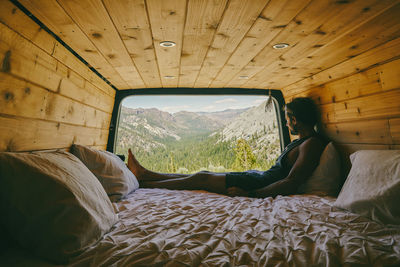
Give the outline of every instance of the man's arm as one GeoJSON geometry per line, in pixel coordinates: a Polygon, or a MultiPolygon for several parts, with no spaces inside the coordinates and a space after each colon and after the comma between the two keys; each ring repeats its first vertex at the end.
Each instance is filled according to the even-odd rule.
{"type": "Polygon", "coordinates": [[[319,163],[320,157],[324,149],[324,145],[322,141],[318,138],[312,137],[299,146],[299,154],[287,177],[281,180],[263,188],[249,192],[249,196],[254,197],[260,197],[260,198],[279,195],[285,195],[294,194],[299,186],[311,175],[319,163]]]}

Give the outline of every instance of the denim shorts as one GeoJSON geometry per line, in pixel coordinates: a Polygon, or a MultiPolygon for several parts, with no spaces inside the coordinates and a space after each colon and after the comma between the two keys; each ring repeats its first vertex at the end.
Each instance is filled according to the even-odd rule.
{"type": "Polygon", "coordinates": [[[228,172],[226,175],[226,188],[233,187],[238,187],[244,190],[249,191],[254,190],[265,187],[282,179],[284,179],[278,175],[273,175],[273,171],[268,170],[268,171],[249,170],[244,172],[228,172]]]}

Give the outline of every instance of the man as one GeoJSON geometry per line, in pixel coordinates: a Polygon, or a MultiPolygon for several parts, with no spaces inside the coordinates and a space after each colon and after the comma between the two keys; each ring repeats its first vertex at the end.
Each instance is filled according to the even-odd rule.
{"type": "Polygon", "coordinates": [[[297,189],[312,173],[318,165],[321,154],[326,144],[324,140],[314,131],[314,127],[317,121],[317,110],[315,105],[311,99],[307,98],[296,98],[285,106],[285,116],[290,132],[294,135],[298,135],[299,138],[288,145],[277,160],[275,165],[266,171],[257,171],[253,170],[244,172],[216,173],[208,172],[200,172],[192,175],[180,174],[173,174],[153,172],[141,166],[132,154],[129,148],[128,167],[136,176],[143,187],[176,189],[187,190],[206,190],[212,192],[234,196],[241,196],[258,197],[262,198],[271,196],[292,194],[296,193],[297,189]]]}

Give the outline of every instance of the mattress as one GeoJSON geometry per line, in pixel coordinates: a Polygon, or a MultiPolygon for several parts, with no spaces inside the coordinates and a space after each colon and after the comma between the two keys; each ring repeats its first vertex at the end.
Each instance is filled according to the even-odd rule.
{"type": "Polygon", "coordinates": [[[240,197],[233,198],[212,193],[193,191],[178,191],[162,189],[139,189],[114,206],[118,211],[120,220],[108,234],[94,246],[71,261],[71,266],[293,266],[400,266],[400,227],[393,225],[382,225],[353,213],[333,207],[334,198],[322,197],[308,195],[280,196],[275,198],[255,199],[240,197]]]}

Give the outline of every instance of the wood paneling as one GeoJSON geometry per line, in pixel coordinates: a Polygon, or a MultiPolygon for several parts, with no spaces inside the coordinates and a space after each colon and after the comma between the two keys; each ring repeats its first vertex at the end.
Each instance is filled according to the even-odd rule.
{"type": "Polygon", "coordinates": [[[268,2],[267,0],[231,0],[228,4],[227,10],[225,12],[215,34],[214,39],[208,51],[194,87],[209,87],[212,81],[218,74],[244,37],[256,20],[268,2]]]}
{"type": "MultiPolygon", "coordinates": [[[[227,63],[222,69],[211,85],[211,87],[224,87],[230,82],[235,75],[240,81],[240,77],[236,74],[245,67],[263,48],[269,44],[272,39],[285,29],[285,28],[292,20],[310,1],[273,0],[269,2],[246,35],[231,56],[227,63]]],[[[230,86],[236,86],[231,81],[230,86]]],[[[246,72],[241,74],[249,76],[246,72]]],[[[243,78],[241,81],[245,81],[243,78]]]]}
{"type": "MultiPolygon", "coordinates": [[[[287,71],[287,69],[293,67],[284,65],[284,61],[286,61],[284,54],[300,45],[307,36],[314,35],[313,33],[317,31],[320,26],[329,19],[329,17],[340,12],[341,6],[336,4],[332,1],[315,1],[315,0],[305,8],[291,21],[286,25],[284,25],[284,29],[255,57],[253,59],[243,70],[247,73],[250,79],[238,84],[243,87],[257,87],[260,83],[270,79],[275,76],[287,71]],[[291,46],[286,49],[273,49],[273,45],[278,43],[286,43],[291,46]]],[[[312,46],[317,43],[306,42],[306,46],[312,46]]],[[[277,84],[275,82],[267,85],[276,88],[277,84]]],[[[240,75],[245,74],[241,72],[240,75]]]]}
{"type": "Polygon", "coordinates": [[[361,0],[343,1],[321,0],[223,0],[219,1],[197,0],[115,0],[93,0],[83,1],[73,0],[45,1],[21,0],[22,4],[109,80],[117,89],[164,87],[229,87],[286,89],[292,95],[321,84],[321,80],[332,81],[384,62],[398,55],[399,48],[394,40],[400,37],[400,23],[398,19],[400,4],[398,0],[361,0]],[[277,51],[271,47],[277,43],[288,43],[291,47],[277,51]],[[175,41],[176,47],[163,48],[158,45],[162,41],[175,41]],[[384,49],[388,52],[375,59],[374,52],[384,49]]]}
{"type": "Polygon", "coordinates": [[[145,86],[128,52],[106,10],[104,6],[100,0],[76,1],[68,1],[60,0],[58,2],[69,15],[88,37],[101,53],[120,75],[130,88],[141,88],[145,86]]]}
{"type": "Polygon", "coordinates": [[[389,121],[391,137],[392,137],[394,145],[395,144],[400,145],[400,118],[395,118],[397,119],[390,119],[389,121]]]}
{"type": "MultiPolygon", "coordinates": [[[[384,1],[379,1],[374,6],[368,5],[374,12],[367,11],[364,20],[361,24],[356,27],[350,28],[350,31],[343,31],[344,35],[340,36],[330,34],[334,40],[324,40],[320,42],[321,47],[306,56],[302,56],[302,54],[297,54],[298,60],[288,65],[284,61],[283,66],[295,67],[296,69],[285,72],[287,76],[286,83],[281,85],[285,86],[297,81],[303,77],[307,77],[323,70],[331,67],[341,62],[345,61],[387,42],[399,36],[400,30],[400,26],[397,22],[397,18],[400,11],[400,3],[389,8],[384,3],[384,1]]],[[[356,18],[358,14],[363,13],[364,0],[361,5],[355,9],[360,11],[354,14],[356,18]]],[[[347,21],[348,17],[343,18],[349,27],[354,25],[352,21],[347,21]]],[[[272,81],[282,79],[282,75],[278,74],[272,81]]],[[[258,87],[267,85],[264,83],[260,83],[258,87]]]]}
{"type": "Polygon", "coordinates": [[[389,122],[386,118],[382,120],[378,120],[356,121],[351,122],[339,123],[324,124],[322,128],[327,137],[331,140],[341,143],[364,144],[392,144],[393,142],[390,130],[389,122]]]}
{"type": "Polygon", "coordinates": [[[34,120],[27,118],[0,115],[0,151],[27,151],[60,148],[68,148],[74,143],[93,146],[101,146],[105,149],[108,136],[108,130],[72,125],[56,122],[52,122],[40,120],[34,120]]]}
{"type": "Polygon", "coordinates": [[[98,107],[104,111],[108,110],[114,99],[110,94],[115,94],[115,90],[106,93],[94,86],[90,87],[90,82],[86,80],[70,69],[13,31],[0,23],[0,60],[8,62],[9,68],[6,72],[55,92],[60,91],[67,96],[85,101],[90,105],[98,107]]]}
{"type": "Polygon", "coordinates": [[[147,8],[150,21],[159,70],[163,87],[178,87],[180,62],[183,38],[183,33],[186,16],[186,9],[187,1],[166,0],[162,1],[154,0],[146,0],[147,8]],[[177,46],[166,48],[158,45],[163,41],[173,41],[177,46]]]}
{"type": "Polygon", "coordinates": [[[188,1],[187,15],[184,32],[184,40],[181,58],[179,82],[179,87],[193,87],[203,63],[204,59],[213,39],[213,37],[218,26],[228,1],[226,0],[216,1],[200,0],[188,1]]]}
{"type": "Polygon", "coordinates": [[[147,16],[145,1],[143,0],[132,0],[126,1],[104,0],[103,2],[106,7],[109,14],[121,37],[130,56],[133,60],[136,66],[140,66],[138,70],[147,88],[148,87],[161,87],[161,84],[158,67],[156,60],[149,20],[147,16]]]}
{"type": "Polygon", "coordinates": [[[344,77],[353,75],[363,70],[372,68],[375,66],[383,64],[399,57],[400,45],[400,37],[395,39],[355,57],[339,64],[331,68],[324,70],[319,73],[288,86],[283,91],[285,97],[289,97],[330,82],[344,77]]]}
{"type": "Polygon", "coordinates": [[[400,116],[400,106],[399,102],[400,96],[400,89],[396,89],[378,94],[367,96],[359,97],[345,102],[329,104],[322,106],[322,111],[327,116],[322,116],[323,121],[328,122],[340,122],[360,120],[364,119],[387,118],[400,116]]]}
{"type": "MultiPolygon", "coordinates": [[[[102,80],[78,59],[75,57],[71,57],[71,53],[64,48],[63,46],[56,42],[54,38],[35,23],[10,2],[6,1],[1,1],[0,20],[1,21],[30,41],[71,68],[80,73],[80,75],[84,77],[99,88],[112,93],[113,89],[102,80]]],[[[74,48],[81,55],[86,57],[84,58],[90,62],[91,57],[87,55],[78,49],[74,48]]],[[[53,14],[57,14],[56,12],[52,13],[51,7],[46,9],[39,9],[43,12],[53,14]]],[[[74,28],[68,31],[73,34],[78,33],[77,29],[74,28]]],[[[47,3],[57,5],[57,1],[46,1],[47,3]]],[[[105,67],[108,65],[102,61],[98,65],[105,67]]],[[[78,39],[81,43],[85,43],[81,35],[78,39]]],[[[111,81],[119,86],[122,85],[116,81],[111,81]]],[[[39,4],[45,1],[35,1],[35,4],[39,4]]],[[[62,22],[61,27],[66,25],[64,21],[62,22]]],[[[108,78],[114,75],[104,75],[108,78]]],[[[56,31],[54,32],[58,33],[60,32],[56,31]]]]}
{"type": "MultiPolygon", "coordinates": [[[[68,51],[57,43],[54,38],[44,31],[38,30],[39,26],[29,19],[24,26],[13,22],[13,17],[6,12],[17,14],[17,12],[10,8],[6,11],[2,9],[0,13],[1,18],[0,27],[0,60],[1,64],[0,81],[0,151],[24,151],[60,148],[68,148],[72,143],[76,143],[105,148],[108,136],[108,131],[115,95],[115,91],[68,51]]],[[[20,18],[27,15],[19,14],[20,18]]]]}
{"type": "Polygon", "coordinates": [[[5,114],[45,120],[86,126],[91,127],[107,129],[111,118],[111,114],[66,97],[62,95],[24,81],[4,73],[0,73],[0,90],[1,94],[0,103],[0,113],[5,114]]]}

